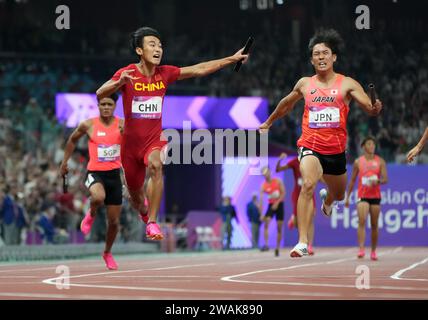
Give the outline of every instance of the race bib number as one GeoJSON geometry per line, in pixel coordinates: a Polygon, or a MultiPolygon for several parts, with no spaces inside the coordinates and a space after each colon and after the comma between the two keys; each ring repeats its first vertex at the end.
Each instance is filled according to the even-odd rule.
{"type": "Polygon", "coordinates": [[[309,128],[338,128],[340,125],[340,113],[339,108],[335,107],[325,107],[313,106],[309,108],[309,128]]]}
{"type": "Polygon", "coordinates": [[[362,185],[365,186],[372,186],[378,179],[379,178],[375,175],[371,175],[373,176],[366,177],[362,177],[362,185]]]}
{"type": "Polygon", "coordinates": [[[97,149],[98,159],[99,162],[107,162],[116,161],[120,159],[120,146],[119,144],[109,145],[104,145],[100,144],[97,149]]]}
{"type": "Polygon", "coordinates": [[[163,99],[159,96],[150,97],[140,96],[134,96],[132,103],[132,118],[143,119],[160,119],[162,112],[162,103],[163,99]]]}
{"type": "Polygon", "coordinates": [[[275,199],[279,198],[280,194],[281,193],[277,190],[268,195],[268,199],[275,199]]]}

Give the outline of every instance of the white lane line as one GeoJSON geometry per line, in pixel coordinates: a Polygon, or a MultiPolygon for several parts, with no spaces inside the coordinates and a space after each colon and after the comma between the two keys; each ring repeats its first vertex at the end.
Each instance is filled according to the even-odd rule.
{"type": "MultiPolygon", "coordinates": [[[[184,275],[146,275],[148,276],[140,275],[135,275],[131,277],[134,278],[218,278],[214,276],[202,276],[184,275]]],[[[131,278],[128,276],[124,276],[126,275],[120,276],[122,275],[117,276],[114,275],[110,276],[106,276],[106,278],[131,278]]]]}
{"type": "Polygon", "coordinates": [[[42,276],[32,276],[28,275],[20,276],[12,275],[14,276],[0,276],[0,279],[12,279],[27,278],[39,278],[42,276]]]}
{"type": "Polygon", "coordinates": [[[395,274],[391,275],[391,278],[397,280],[401,280],[420,281],[428,281],[428,279],[421,279],[403,278],[401,277],[404,273],[410,270],[415,268],[420,265],[425,264],[427,261],[428,263],[428,258],[426,258],[422,260],[409,266],[409,267],[402,269],[396,272],[395,274]]]}
{"type": "Polygon", "coordinates": [[[113,295],[81,295],[69,294],[71,295],[63,294],[36,293],[16,292],[0,292],[0,297],[19,298],[23,298],[56,299],[78,299],[89,300],[91,299],[98,300],[143,300],[147,299],[152,300],[157,299],[155,300],[164,299],[169,300],[176,299],[176,297],[169,297],[161,296],[163,297],[151,296],[141,296],[137,297],[135,296],[113,295]]]}
{"type": "MultiPolygon", "coordinates": [[[[338,297],[339,295],[335,293],[323,293],[311,292],[311,293],[295,291],[283,292],[278,292],[254,290],[224,290],[202,289],[193,289],[171,288],[149,287],[118,286],[110,285],[81,284],[69,282],[69,286],[90,288],[114,289],[123,290],[146,291],[177,293],[202,293],[206,294],[237,295],[245,295],[266,296],[270,297],[274,296],[278,296],[282,297],[287,296],[303,296],[326,297],[326,296],[333,297],[338,297]]],[[[61,280],[61,284],[65,279],[79,278],[109,274],[111,276],[115,276],[119,273],[124,273],[146,271],[148,269],[135,269],[137,270],[115,271],[113,275],[112,272],[107,272],[87,274],[64,277],[63,276],[43,280],[42,283],[52,285],[56,285],[57,280],[61,280]]],[[[170,267],[166,269],[186,268],[194,266],[198,267],[202,265],[199,264],[195,265],[185,265],[170,267]]],[[[208,265],[215,265],[213,264],[205,264],[208,265]]]]}
{"type": "MultiPolygon", "coordinates": [[[[320,265],[325,265],[343,262],[346,261],[357,260],[356,256],[351,258],[337,259],[329,261],[318,262],[303,264],[292,266],[280,268],[268,269],[260,270],[223,277],[222,276],[221,281],[232,282],[254,284],[267,284],[278,285],[301,286],[322,287],[345,288],[355,288],[355,285],[318,283],[296,282],[261,281],[250,280],[234,279],[239,278],[246,276],[263,273],[281,271],[313,266],[320,265]]],[[[405,287],[385,286],[370,286],[371,289],[395,290],[418,291],[428,291],[428,288],[405,287]]],[[[394,249],[378,254],[378,256],[384,255],[392,253],[396,253],[402,250],[402,246],[394,249]]]]}
{"type": "Polygon", "coordinates": [[[200,264],[186,265],[182,265],[170,267],[157,268],[147,269],[145,270],[149,271],[154,271],[167,270],[183,268],[192,267],[208,266],[212,266],[216,264],[212,263],[207,263],[205,264],[200,264]]]}
{"type": "MultiPolygon", "coordinates": [[[[327,296],[334,297],[338,297],[339,295],[335,293],[331,293],[303,292],[296,291],[286,292],[260,291],[254,290],[224,290],[202,289],[193,289],[171,288],[149,287],[116,286],[110,285],[75,284],[70,283],[69,286],[80,287],[92,288],[111,289],[121,290],[144,291],[164,292],[173,293],[195,293],[212,294],[231,295],[229,294],[238,295],[251,295],[260,296],[264,295],[269,297],[278,296],[284,297],[285,296],[308,296],[323,297],[327,296]]],[[[54,284],[50,283],[46,282],[49,284],[54,284]]]]}

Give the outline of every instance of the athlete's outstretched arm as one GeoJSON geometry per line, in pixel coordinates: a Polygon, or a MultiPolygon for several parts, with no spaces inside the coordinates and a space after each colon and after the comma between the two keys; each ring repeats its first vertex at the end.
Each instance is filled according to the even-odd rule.
{"type": "Polygon", "coordinates": [[[274,121],[287,115],[293,108],[296,102],[302,98],[303,96],[301,89],[304,83],[306,78],[301,78],[296,84],[292,91],[278,103],[277,107],[264,123],[260,125],[259,129],[262,131],[266,130],[270,128],[274,121]]]}
{"type": "Polygon", "coordinates": [[[234,55],[220,59],[208,61],[209,62],[204,62],[191,66],[184,67],[180,68],[180,75],[177,80],[189,79],[188,78],[200,77],[208,75],[217,71],[229,65],[237,62],[241,60],[245,63],[248,59],[249,54],[242,54],[243,48],[234,54],[234,55]]]}
{"type": "Polygon", "coordinates": [[[260,188],[259,204],[259,210],[262,217],[263,217],[262,210],[263,212],[263,194],[264,196],[263,184],[260,188]]]}
{"type": "Polygon", "coordinates": [[[138,78],[131,75],[130,73],[134,72],[134,70],[124,70],[121,74],[119,79],[117,80],[111,80],[111,79],[104,83],[96,92],[96,93],[98,100],[100,100],[106,97],[108,97],[117,91],[128,81],[130,81],[138,79],[138,78]]]}
{"type": "Polygon", "coordinates": [[[349,88],[349,92],[350,96],[354,99],[365,112],[372,116],[377,116],[382,109],[382,103],[378,98],[373,106],[371,100],[364,90],[361,85],[356,81],[350,77],[346,77],[345,80],[347,83],[347,87],[349,88]]]}
{"type": "Polygon", "coordinates": [[[283,171],[288,170],[286,169],[290,168],[288,164],[287,164],[283,166],[280,165],[281,161],[282,160],[287,157],[287,154],[285,153],[281,153],[276,165],[276,171],[277,173],[283,171]]]}
{"type": "Polygon", "coordinates": [[[383,159],[381,159],[380,166],[380,178],[378,182],[380,184],[386,184],[388,181],[388,176],[386,166],[385,160],[383,159]]]}
{"type": "Polygon", "coordinates": [[[82,122],[79,125],[73,132],[70,136],[66,144],[64,152],[64,157],[62,162],[60,166],[60,172],[61,176],[64,176],[68,171],[67,163],[75,149],[76,145],[80,138],[86,134],[89,129],[90,125],[90,120],[86,120],[82,122]]]}
{"type": "Polygon", "coordinates": [[[427,127],[422,137],[418,143],[415,147],[411,149],[407,155],[407,160],[408,162],[412,162],[415,156],[416,156],[423,150],[424,146],[428,140],[428,127],[427,127]]]}
{"type": "Polygon", "coordinates": [[[356,178],[359,172],[358,158],[354,162],[353,169],[347,192],[346,195],[345,202],[345,206],[348,207],[349,207],[349,198],[352,191],[353,190],[356,178]]]}

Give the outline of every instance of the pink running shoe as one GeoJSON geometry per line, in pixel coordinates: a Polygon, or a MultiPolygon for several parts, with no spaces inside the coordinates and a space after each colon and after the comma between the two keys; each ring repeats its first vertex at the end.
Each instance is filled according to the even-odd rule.
{"type": "Polygon", "coordinates": [[[144,204],[146,207],[146,211],[144,213],[140,212],[139,213],[140,220],[147,224],[149,219],[149,204],[148,199],[146,196],[144,200],[144,204]]]}
{"type": "Polygon", "coordinates": [[[83,234],[86,235],[90,233],[92,225],[95,219],[95,218],[90,215],[90,209],[89,209],[86,214],[84,218],[81,223],[80,228],[83,234]]]}
{"type": "Polygon", "coordinates": [[[117,270],[118,268],[118,267],[111,253],[109,251],[108,253],[104,252],[103,257],[104,260],[107,268],[110,270],[117,270]]]}
{"type": "Polygon", "coordinates": [[[292,215],[288,221],[288,227],[291,231],[294,227],[294,215],[292,215]]]}
{"type": "Polygon", "coordinates": [[[159,225],[155,222],[150,222],[147,224],[146,231],[146,235],[148,239],[152,240],[156,240],[158,241],[163,239],[164,237],[160,229],[159,225]]]}
{"type": "Polygon", "coordinates": [[[308,245],[308,253],[310,256],[314,255],[314,253],[312,245],[308,245]]]}
{"type": "Polygon", "coordinates": [[[364,258],[365,254],[365,253],[364,249],[359,249],[357,256],[359,258],[364,258]]]}
{"type": "Polygon", "coordinates": [[[372,251],[370,256],[371,260],[375,261],[379,260],[378,259],[377,255],[375,251],[372,251]]]}

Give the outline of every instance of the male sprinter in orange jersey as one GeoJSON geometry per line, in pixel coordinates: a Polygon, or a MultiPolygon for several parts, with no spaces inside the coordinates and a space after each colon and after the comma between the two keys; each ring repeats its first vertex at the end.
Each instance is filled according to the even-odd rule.
{"type": "Polygon", "coordinates": [[[248,55],[241,54],[242,49],[232,56],[181,68],[168,65],[159,66],[161,61],[163,50],[160,34],[154,29],[147,27],[142,27],[133,33],[132,40],[132,46],[139,58],[139,63],[131,64],[118,70],[111,79],[101,86],[96,92],[99,99],[119,90],[122,90],[125,121],[121,153],[126,182],[129,190],[132,205],[143,216],[148,214],[148,221],[145,235],[151,240],[163,240],[163,235],[156,221],[157,213],[159,209],[163,189],[161,153],[167,142],[161,139],[163,102],[168,85],[178,80],[208,75],[238,61],[246,62],[248,55]],[[147,186],[148,207],[145,203],[144,181],[146,168],[148,168],[150,177],[147,186]]]}
{"type": "Polygon", "coordinates": [[[280,101],[275,110],[259,128],[263,132],[269,129],[274,121],[288,114],[293,108],[296,102],[303,98],[305,102],[302,124],[302,134],[297,143],[303,184],[298,201],[298,221],[299,239],[298,243],[290,252],[291,257],[300,257],[307,255],[308,233],[313,210],[313,196],[316,185],[321,178],[325,181],[328,190],[322,204],[322,210],[327,216],[331,215],[333,202],[344,199],[346,184],[346,161],[345,154],[347,135],[346,125],[350,102],[353,98],[364,111],[373,116],[378,115],[383,107],[381,101],[377,100],[374,105],[359,83],[353,79],[337,73],[333,70],[333,65],[342,46],[343,42],[340,36],[334,29],[318,31],[310,41],[308,46],[311,62],[315,70],[315,76],[301,78],[290,93],[280,101]]]}
{"type": "Polygon", "coordinates": [[[381,193],[380,188],[380,184],[386,184],[388,179],[386,165],[384,159],[375,154],[376,143],[374,138],[369,136],[362,141],[361,146],[364,152],[362,156],[355,160],[344,206],[349,207],[349,196],[353,189],[356,178],[358,174],[358,198],[357,209],[359,221],[358,230],[358,241],[359,245],[358,258],[363,258],[365,255],[365,230],[367,213],[370,213],[371,223],[371,260],[377,260],[376,250],[378,239],[378,220],[380,212],[381,193]]]}
{"type": "Polygon", "coordinates": [[[63,177],[68,172],[67,163],[72,154],[79,139],[85,135],[88,135],[89,161],[87,167],[88,172],[86,177],[85,186],[89,189],[90,195],[90,209],[86,214],[81,224],[81,231],[86,235],[90,232],[98,208],[104,204],[107,206],[108,227],[107,230],[105,248],[103,255],[104,260],[108,269],[113,270],[117,270],[117,265],[111,253],[111,249],[119,229],[119,221],[122,204],[122,183],[120,175],[121,160],[120,147],[122,138],[121,133],[123,126],[123,120],[118,118],[113,115],[116,105],[117,97],[116,93],[98,100],[99,117],[86,120],[80,123],[70,136],[67,142],[64,153],[64,158],[60,167],[60,172],[63,177]]]}
{"type": "Polygon", "coordinates": [[[263,195],[265,192],[268,196],[268,209],[263,219],[265,224],[264,225],[264,246],[262,247],[262,251],[266,251],[269,250],[268,246],[268,242],[269,234],[268,230],[271,219],[275,216],[277,224],[277,239],[275,252],[275,256],[279,256],[280,243],[282,238],[282,229],[284,217],[284,207],[283,203],[285,195],[285,188],[282,181],[280,179],[271,177],[271,172],[268,167],[264,167],[262,170],[265,180],[261,186],[260,190],[259,211],[262,212],[263,202],[263,195]]]}
{"type": "MultiPolygon", "coordinates": [[[[294,187],[292,193],[292,197],[293,211],[288,223],[289,230],[295,226],[298,227],[297,214],[297,208],[298,198],[301,190],[302,182],[301,172],[300,171],[298,158],[294,157],[285,165],[281,166],[281,160],[287,157],[287,153],[281,153],[277,162],[276,167],[276,172],[284,171],[291,168],[293,172],[294,180],[295,180],[294,187]]],[[[315,215],[315,195],[313,199],[314,204],[312,217],[308,234],[308,254],[313,256],[314,252],[313,250],[314,232],[314,220],[313,216],[315,215]]]]}

